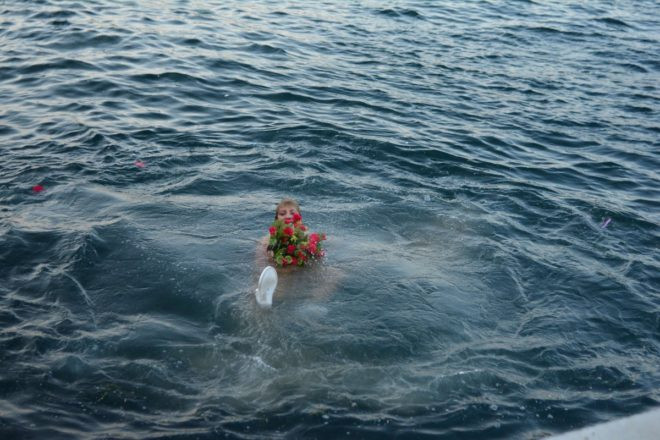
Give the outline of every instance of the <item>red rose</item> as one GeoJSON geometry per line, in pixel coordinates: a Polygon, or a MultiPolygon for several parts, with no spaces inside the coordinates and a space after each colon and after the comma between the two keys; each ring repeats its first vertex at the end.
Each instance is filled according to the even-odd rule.
{"type": "Polygon", "coordinates": [[[298,213],[294,213],[293,216],[293,220],[294,222],[298,222],[302,220],[302,216],[298,213]]]}
{"type": "Polygon", "coordinates": [[[316,243],[310,243],[309,247],[309,251],[313,254],[316,254],[317,252],[317,248],[316,243]]]}
{"type": "Polygon", "coordinates": [[[282,230],[283,234],[288,236],[292,236],[294,232],[292,228],[291,227],[287,227],[282,230]]]}
{"type": "Polygon", "coordinates": [[[298,264],[298,260],[294,257],[293,256],[291,263],[292,265],[296,265],[298,264]]]}
{"type": "Polygon", "coordinates": [[[287,253],[292,255],[296,249],[296,248],[293,244],[287,246],[287,253]]]}
{"type": "Polygon", "coordinates": [[[311,235],[310,233],[309,239],[310,243],[317,243],[319,241],[319,237],[317,233],[312,233],[311,235]]]}
{"type": "Polygon", "coordinates": [[[271,226],[269,229],[269,232],[271,236],[277,235],[276,234],[277,232],[277,228],[275,226],[271,226]]]}
{"type": "Polygon", "coordinates": [[[302,231],[306,231],[307,229],[307,228],[304,224],[300,224],[302,225],[299,225],[299,227],[302,231]]]}

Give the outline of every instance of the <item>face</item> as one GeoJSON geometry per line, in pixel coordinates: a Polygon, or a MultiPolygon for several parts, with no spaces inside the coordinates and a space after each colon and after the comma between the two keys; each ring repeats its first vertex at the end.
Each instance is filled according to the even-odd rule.
{"type": "Polygon", "coordinates": [[[285,205],[281,207],[280,207],[277,212],[277,220],[281,220],[284,221],[287,219],[293,219],[293,215],[299,211],[293,206],[291,205],[285,205]]]}

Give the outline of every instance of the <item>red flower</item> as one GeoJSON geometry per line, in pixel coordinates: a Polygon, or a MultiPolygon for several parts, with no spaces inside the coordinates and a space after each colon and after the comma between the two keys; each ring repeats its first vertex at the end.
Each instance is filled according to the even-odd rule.
{"type": "Polygon", "coordinates": [[[45,188],[41,185],[36,185],[32,187],[33,192],[37,193],[43,191],[44,189],[45,188]]]}
{"type": "Polygon", "coordinates": [[[313,233],[307,234],[308,228],[302,222],[302,216],[298,213],[293,213],[292,218],[281,220],[277,220],[271,225],[269,229],[271,248],[273,253],[272,257],[277,266],[304,266],[326,254],[320,242],[326,239],[326,235],[321,233],[313,233]]]}

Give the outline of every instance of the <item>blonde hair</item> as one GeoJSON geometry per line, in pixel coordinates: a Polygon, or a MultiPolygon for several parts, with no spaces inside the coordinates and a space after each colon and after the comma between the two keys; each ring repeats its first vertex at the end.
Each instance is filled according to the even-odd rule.
{"type": "Polygon", "coordinates": [[[276,221],[278,216],[278,212],[282,207],[289,206],[293,206],[300,214],[300,208],[298,202],[293,199],[289,198],[285,198],[280,201],[275,210],[275,219],[276,221]]]}

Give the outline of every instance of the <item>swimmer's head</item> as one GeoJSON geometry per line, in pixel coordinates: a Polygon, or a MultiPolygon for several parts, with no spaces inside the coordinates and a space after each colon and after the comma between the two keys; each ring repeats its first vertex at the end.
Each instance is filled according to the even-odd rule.
{"type": "Polygon", "coordinates": [[[293,219],[293,215],[296,213],[300,214],[300,209],[299,205],[295,200],[287,198],[282,200],[277,206],[275,212],[275,220],[280,220],[284,221],[287,219],[293,219]]]}

